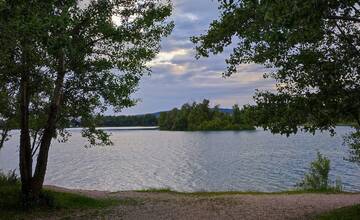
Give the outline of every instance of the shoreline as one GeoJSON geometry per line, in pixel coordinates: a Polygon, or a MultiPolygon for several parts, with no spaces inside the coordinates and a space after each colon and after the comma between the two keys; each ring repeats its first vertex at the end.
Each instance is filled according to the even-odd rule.
{"type": "Polygon", "coordinates": [[[105,190],[80,189],[74,188],[70,188],[53,185],[44,185],[44,190],[51,190],[61,192],[89,195],[91,198],[91,195],[95,195],[95,197],[98,197],[115,194],[127,194],[131,193],[146,194],[170,194],[188,196],[217,196],[240,195],[288,195],[311,194],[339,195],[343,194],[344,195],[360,195],[360,191],[358,192],[344,191],[339,192],[333,191],[313,191],[295,190],[297,189],[291,190],[282,191],[274,192],[250,191],[200,191],[188,192],[174,191],[170,189],[164,188],[153,188],[138,190],[111,191],[105,190]]]}
{"type": "MultiPolygon", "coordinates": [[[[208,192],[186,193],[174,192],[166,190],[123,191],[117,192],[70,189],[54,186],[45,186],[46,190],[68,193],[72,193],[97,199],[114,199],[120,201],[133,201],[133,205],[118,205],[105,209],[97,210],[96,215],[92,212],[86,213],[81,213],[83,219],[90,219],[94,218],[99,219],[164,219],[207,219],[260,219],[315,219],[319,216],[339,208],[348,207],[360,204],[360,193],[353,193],[345,192],[341,193],[297,192],[264,193],[258,192],[208,192]]],[[[76,219],[76,215],[71,217],[76,219]]]]}

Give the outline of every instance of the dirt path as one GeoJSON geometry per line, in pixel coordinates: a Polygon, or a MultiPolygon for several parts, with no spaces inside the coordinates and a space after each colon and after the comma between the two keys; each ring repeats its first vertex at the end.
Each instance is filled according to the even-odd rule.
{"type": "Polygon", "coordinates": [[[142,219],[146,220],[159,219],[207,219],[249,219],[253,220],[268,219],[308,219],[318,214],[338,208],[356,204],[360,204],[360,194],[275,194],[245,195],[241,194],[235,195],[198,196],[170,193],[121,192],[115,193],[96,191],[89,191],[69,190],[56,187],[51,187],[52,189],[69,192],[74,192],[93,197],[100,198],[105,198],[130,199],[139,201],[138,205],[119,206],[104,210],[96,211],[96,213],[81,213],[77,216],[71,216],[75,219],[142,219]]]}

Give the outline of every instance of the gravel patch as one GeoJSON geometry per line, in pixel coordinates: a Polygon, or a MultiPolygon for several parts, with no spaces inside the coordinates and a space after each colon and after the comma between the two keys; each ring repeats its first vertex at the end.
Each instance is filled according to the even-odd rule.
{"type": "Polygon", "coordinates": [[[172,219],[177,220],[196,220],[229,219],[258,220],[306,219],[310,219],[317,215],[334,209],[357,204],[360,204],[360,194],[265,194],[253,195],[241,194],[227,195],[205,196],[196,196],[183,194],[169,193],[131,192],[117,192],[115,193],[100,191],[72,190],[50,186],[46,188],[59,191],[77,193],[96,198],[105,198],[130,199],[140,201],[137,205],[118,206],[107,209],[94,212],[82,213],[80,215],[71,217],[71,219],[101,219],[148,220],[152,219],[157,220],[168,220],[172,219]]]}

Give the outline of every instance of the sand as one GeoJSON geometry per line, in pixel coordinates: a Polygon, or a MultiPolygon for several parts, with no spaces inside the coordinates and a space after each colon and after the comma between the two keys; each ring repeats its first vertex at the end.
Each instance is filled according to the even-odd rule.
{"type": "MultiPolygon", "coordinates": [[[[138,202],[132,205],[121,205],[101,210],[91,211],[84,211],[65,216],[71,219],[142,219],[146,220],[155,219],[162,219],[166,220],[171,219],[202,219],[206,220],[215,219],[242,219],[246,220],[277,219],[310,219],[317,215],[334,209],[357,204],[360,204],[360,194],[308,194],[259,194],[253,195],[249,194],[213,195],[192,195],[172,193],[148,192],[116,192],[116,193],[101,191],[73,190],[51,186],[47,186],[46,188],[58,191],[76,193],[96,198],[112,198],[136,201],[138,202]]],[[[53,216],[52,219],[63,218],[64,216],[53,216]]]]}

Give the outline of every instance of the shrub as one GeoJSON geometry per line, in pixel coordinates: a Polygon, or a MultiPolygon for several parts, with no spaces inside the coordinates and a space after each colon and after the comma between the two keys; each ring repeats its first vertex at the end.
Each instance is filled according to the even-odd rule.
{"type": "MultiPolygon", "coordinates": [[[[15,171],[11,171],[7,173],[4,173],[4,172],[0,170],[0,210],[12,209],[16,210],[21,208],[20,203],[20,183],[15,171]]],[[[0,218],[1,220],[1,215],[0,218]]]]}
{"type": "Polygon", "coordinates": [[[19,184],[19,179],[15,172],[15,170],[9,171],[7,174],[3,173],[0,169],[0,184],[1,186],[8,185],[12,185],[19,184]]]}
{"type": "Polygon", "coordinates": [[[309,173],[306,173],[304,178],[301,182],[297,184],[297,187],[299,187],[304,190],[311,191],[342,191],[342,184],[340,179],[338,177],[333,186],[329,179],[330,165],[330,160],[325,156],[318,152],[317,155],[317,159],[311,163],[309,173]]]}
{"type": "Polygon", "coordinates": [[[360,130],[359,127],[356,131],[356,132],[350,134],[344,137],[344,145],[348,145],[350,149],[350,157],[345,159],[349,160],[347,161],[358,163],[360,166],[360,130]]]}

